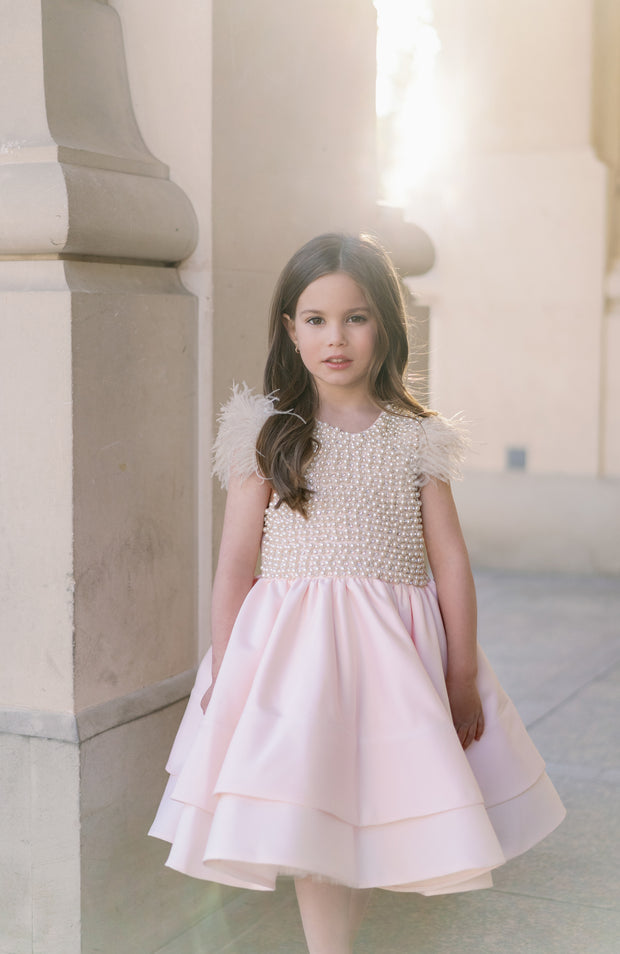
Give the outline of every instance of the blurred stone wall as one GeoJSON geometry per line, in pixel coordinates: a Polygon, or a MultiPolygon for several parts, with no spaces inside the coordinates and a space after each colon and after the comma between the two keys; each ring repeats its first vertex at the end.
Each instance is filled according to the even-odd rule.
{"type": "MultiPolygon", "coordinates": [[[[430,373],[432,401],[446,414],[462,410],[472,423],[473,444],[465,483],[455,489],[473,561],[484,566],[620,573],[620,362],[617,194],[620,105],[620,20],[616,3],[591,0],[529,0],[513,5],[480,0],[464,5],[434,0],[434,23],[442,47],[437,62],[444,107],[455,137],[434,186],[436,199],[429,219],[422,219],[438,251],[436,268],[411,286],[431,307],[430,373]]],[[[407,214],[417,221],[421,212],[413,200],[407,214]]]]}

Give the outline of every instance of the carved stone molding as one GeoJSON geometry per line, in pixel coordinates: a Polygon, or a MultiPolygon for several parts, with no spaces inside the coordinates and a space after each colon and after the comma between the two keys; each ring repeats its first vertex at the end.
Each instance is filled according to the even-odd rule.
{"type": "Polygon", "coordinates": [[[0,17],[3,27],[3,46],[12,53],[0,61],[0,257],[66,255],[173,264],[188,256],[196,245],[197,223],[191,204],[181,189],[168,179],[168,168],[150,153],[141,136],[133,112],[128,85],[120,20],[115,10],[98,0],[0,0],[0,17]]]}

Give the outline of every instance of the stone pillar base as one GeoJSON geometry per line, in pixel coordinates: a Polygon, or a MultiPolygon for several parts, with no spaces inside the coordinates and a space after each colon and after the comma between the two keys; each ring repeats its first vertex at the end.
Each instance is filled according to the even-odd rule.
{"type": "Polygon", "coordinates": [[[165,847],[146,836],[165,782],[164,765],[193,679],[196,656],[196,300],[182,288],[175,269],[58,261],[0,262],[0,423],[4,436],[0,488],[4,666],[0,674],[0,755],[4,782],[0,826],[5,862],[0,868],[0,892],[4,900],[0,949],[11,954],[92,954],[100,951],[151,954],[203,917],[213,902],[205,886],[164,869],[165,847]]]}
{"type": "Polygon", "coordinates": [[[472,561],[477,567],[524,571],[619,574],[620,570],[620,479],[573,475],[537,475],[526,473],[494,473],[469,471],[464,482],[453,487],[465,536],[472,561]]]}
{"type": "MultiPolygon", "coordinates": [[[[1,950],[14,954],[93,954],[97,953],[152,954],[161,950],[195,950],[185,946],[184,933],[237,896],[235,891],[189,879],[164,867],[168,846],[146,836],[165,782],[163,767],[185,704],[181,701],[95,735],[82,742],[0,733],[0,761],[10,785],[4,786],[0,838],[6,849],[0,882],[5,914],[1,950]]],[[[172,688],[165,684],[158,688],[163,700],[172,688]]],[[[155,687],[150,688],[151,702],[156,703],[155,687]]],[[[122,700],[118,700],[117,715],[122,718],[122,700]]]]}

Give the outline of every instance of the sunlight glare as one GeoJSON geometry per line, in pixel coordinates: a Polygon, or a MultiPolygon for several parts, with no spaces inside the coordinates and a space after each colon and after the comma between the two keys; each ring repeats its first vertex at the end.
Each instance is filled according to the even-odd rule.
{"type": "Polygon", "coordinates": [[[436,61],[441,45],[434,25],[431,0],[374,0],[378,20],[376,110],[378,119],[379,163],[383,201],[404,208],[412,193],[421,189],[427,184],[438,164],[445,144],[436,72],[436,61]]]}

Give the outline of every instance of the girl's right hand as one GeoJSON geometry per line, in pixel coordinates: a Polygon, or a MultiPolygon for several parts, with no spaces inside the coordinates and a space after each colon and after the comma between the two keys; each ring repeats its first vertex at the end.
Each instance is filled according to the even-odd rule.
{"type": "Polygon", "coordinates": [[[203,696],[200,704],[204,715],[208,705],[211,698],[214,686],[213,681],[203,696]]]}
{"type": "Polygon", "coordinates": [[[207,707],[211,701],[211,697],[213,694],[213,690],[215,687],[215,676],[211,676],[211,684],[200,701],[200,708],[202,709],[203,713],[207,711],[207,707]]]}

